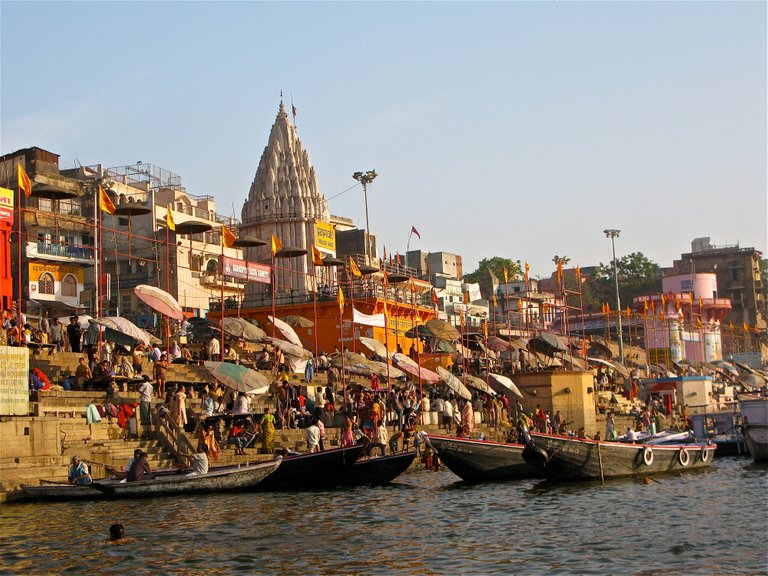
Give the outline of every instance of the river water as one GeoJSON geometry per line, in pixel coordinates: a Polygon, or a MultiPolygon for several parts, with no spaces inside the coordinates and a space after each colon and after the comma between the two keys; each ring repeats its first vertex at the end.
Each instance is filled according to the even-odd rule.
{"type": "Polygon", "coordinates": [[[144,574],[476,574],[768,574],[768,467],[753,465],[749,459],[716,459],[709,470],[662,476],[648,485],[633,479],[597,483],[555,484],[538,480],[466,485],[448,471],[417,471],[403,475],[391,487],[309,492],[218,495],[128,501],[0,505],[0,574],[144,574]],[[120,546],[105,545],[109,524],[121,521],[134,541],[120,546]]]}

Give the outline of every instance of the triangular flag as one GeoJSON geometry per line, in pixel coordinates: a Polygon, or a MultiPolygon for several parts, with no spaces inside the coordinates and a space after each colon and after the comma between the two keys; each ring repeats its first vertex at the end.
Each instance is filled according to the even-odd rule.
{"type": "Polygon", "coordinates": [[[312,244],[312,261],[315,266],[323,266],[323,258],[322,254],[316,245],[312,244]]]}
{"type": "Polygon", "coordinates": [[[175,223],[170,206],[170,205],[167,207],[166,216],[166,225],[169,230],[173,231],[177,230],[176,229],[175,223]]]}
{"type": "Polygon", "coordinates": [[[421,239],[420,233],[418,231],[414,226],[412,226],[411,231],[411,233],[417,235],[418,238],[421,239]]]}
{"type": "Polygon", "coordinates": [[[467,291],[465,291],[463,297],[463,301],[465,305],[469,303],[469,292],[467,291]]]}
{"type": "Polygon", "coordinates": [[[350,271],[352,275],[358,277],[362,276],[362,274],[359,268],[356,263],[352,258],[350,255],[350,271]]]}
{"type": "Polygon", "coordinates": [[[383,274],[383,285],[384,287],[388,287],[389,285],[388,274],[386,270],[385,270],[383,274]]]}
{"type": "Polygon", "coordinates": [[[382,260],[387,260],[387,253],[385,245],[383,248],[383,255],[382,260]]]}
{"type": "Polygon", "coordinates": [[[581,270],[579,265],[578,264],[575,268],[575,273],[578,279],[579,278],[581,277],[581,270]]]}
{"type": "Polygon", "coordinates": [[[275,234],[272,234],[271,239],[271,251],[273,256],[283,247],[282,243],[277,237],[275,234]]]}
{"type": "Polygon", "coordinates": [[[517,301],[518,309],[519,310],[523,310],[523,302],[522,298],[518,298],[518,303],[517,301]]]}
{"type": "Polygon", "coordinates": [[[343,292],[341,288],[338,289],[337,299],[339,307],[340,313],[343,317],[345,302],[343,292]]]}
{"type": "Polygon", "coordinates": [[[237,238],[229,229],[226,225],[222,225],[222,241],[224,246],[229,248],[233,246],[237,238]]]}
{"type": "Polygon", "coordinates": [[[432,290],[431,297],[433,303],[436,308],[439,307],[439,301],[435,290],[432,290]]]}
{"type": "Polygon", "coordinates": [[[508,268],[505,266],[503,269],[503,274],[505,282],[505,283],[508,282],[508,268]]]}
{"type": "Polygon", "coordinates": [[[24,169],[21,164],[17,164],[17,172],[18,188],[24,191],[26,196],[30,195],[32,190],[32,186],[29,177],[24,169]]]}
{"type": "Polygon", "coordinates": [[[115,214],[116,208],[109,196],[103,188],[100,186],[98,187],[99,199],[99,205],[101,210],[109,214],[115,214]]]}

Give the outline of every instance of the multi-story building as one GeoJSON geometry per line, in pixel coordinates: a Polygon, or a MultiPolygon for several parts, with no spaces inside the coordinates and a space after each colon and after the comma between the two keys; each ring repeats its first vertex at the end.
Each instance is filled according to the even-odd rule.
{"type": "Polygon", "coordinates": [[[693,275],[706,272],[715,274],[717,282],[716,298],[730,298],[731,306],[730,311],[723,319],[722,351],[724,357],[740,358],[745,361],[765,363],[768,358],[768,343],[766,336],[768,313],[766,309],[766,287],[762,281],[760,271],[760,261],[764,255],[753,247],[742,247],[738,245],[718,246],[713,245],[708,237],[693,239],[691,252],[682,255],[673,265],[673,274],[693,275]]]}

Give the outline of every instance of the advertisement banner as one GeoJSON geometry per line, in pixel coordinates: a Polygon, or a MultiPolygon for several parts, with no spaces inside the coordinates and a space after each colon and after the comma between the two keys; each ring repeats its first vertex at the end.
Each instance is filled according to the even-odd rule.
{"type": "Polygon", "coordinates": [[[271,284],[271,271],[270,266],[263,264],[248,262],[238,259],[231,258],[225,256],[223,260],[223,267],[224,275],[234,278],[255,282],[271,284]]]}
{"type": "Polygon", "coordinates": [[[356,324],[385,328],[385,318],[383,313],[372,315],[364,314],[353,307],[353,322],[356,324]]]}
{"type": "Polygon", "coordinates": [[[40,263],[37,262],[29,264],[29,276],[30,282],[37,282],[42,274],[46,272],[50,273],[56,282],[61,282],[64,277],[70,274],[76,278],[78,284],[81,285],[84,283],[84,271],[82,267],[76,265],[47,263],[40,263]]]}
{"type": "Polygon", "coordinates": [[[335,254],[336,250],[335,237],[335,229],[332,224],[319,221],[315,223],[315,243],[321,251],[327,252],[335,254]]]}
{"type": "Polygon", "coordinates": [[[0,187],[0,222],[4,222],[10,224],[14,223],[14,194],[13,190],[0,187]]]}

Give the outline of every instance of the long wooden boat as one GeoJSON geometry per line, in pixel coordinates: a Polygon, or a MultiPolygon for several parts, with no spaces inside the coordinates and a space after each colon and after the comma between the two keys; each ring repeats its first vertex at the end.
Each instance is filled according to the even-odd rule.
{"type": "Polygon", "coordinates": [[[103,491],[108,497],[119,498],[148,497],[186,494],[239,491],[253,489],[261,482],[281,466],[282,459],[278,458],[270,461],[248,465],[225,467],[218,469],[212,467],[206,475],[176,475],[132,482],[94,482],[92,486],[103,491]]]}
{"type": "Polygon", "coordinates": [[[364,458],[357,460],[352,466],[348,468],[342,482],[344,486],[382,486],[390,483],[409,468],[416,456],[415,450],[387,455],[364,458]]]}
{"type": "Polygon", "coordinates": [[[349,447],[331,449],[318,452],[290,454],[282,458],[282,464],[276,471],[259,484],[258,490],[305,489],[334,487],[343,485],[350,468],[358,459],[365,446],[360,443],[349,447]]]}
{"type": "Polygon", "coordinates": [[[748,448],[754,462],[768,462],[768,397],[754,396],[750,395],[739,398],[742,411],[744,432],[748,448]]]}
{"type": "Polygon", "coordinates": [[[542,476],[539,468],[528,463],[523,458],[524,445],[519,444],[503,443],[472,439],[433,435],[428,435],[427,440],[437,453],[443,463],[455,474],[465,481],[470,482],[518,479],[542,476]]]}
{"type": "MultiPolygon", "coordinates": [[[[105,492],[99,489],[92,484],[84,485],[74,485],[64,482],[41,480],[39,485],[21,485],[21,495],[19,499],[26,502],[49,501],[84,500],[105,498],[105,492]]],[[[152,471],[154,477],[161,477],[188,474],[192,469],[188,467],[177,467],[175,468],[163,468],[152,471]]],[[[112,477],[94,480],[103,486],[119,482],[127,476],[125,471],[115,470],[112,477]]]]}
{"type": "Polygon", "coordinates": [[[638,444],[598,441],[531,432],[532,442],[523,450],[523,458],[529,463],[538,467],[547,478],[557,480],[601,480],[607,478],[652,474],[666,472],[678,472],[690,469],[708,467],[712,461],[716,446],[707,444],[661,445],[654,446],[638,444]]]}

